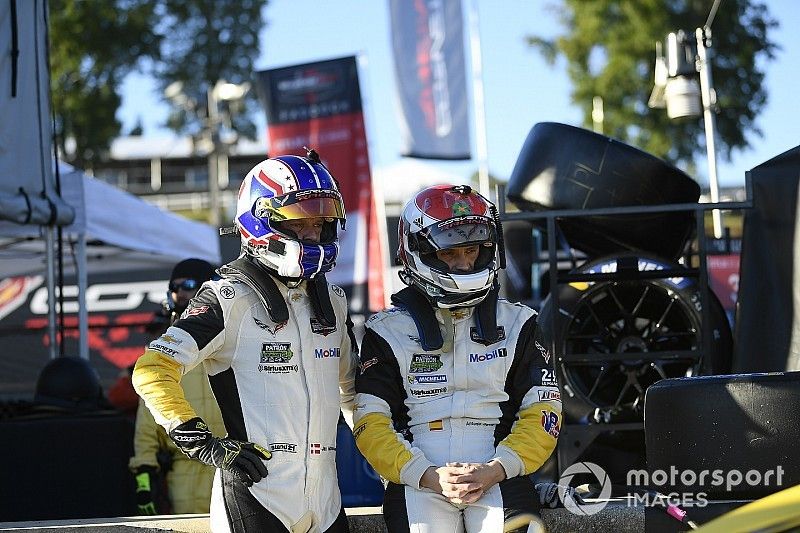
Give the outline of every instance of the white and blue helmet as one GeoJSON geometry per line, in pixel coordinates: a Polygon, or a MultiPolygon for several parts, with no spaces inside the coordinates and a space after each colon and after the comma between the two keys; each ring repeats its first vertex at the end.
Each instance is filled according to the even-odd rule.
{"type": "Polygon", "coordinates": [[[245,177],[239,191],[235,224],[241,236],[243,251],[250,256],[281,276],[296,278],[310,278],[333,269],[338,252],[338,225],[344,228],[345,218],[344,204],[335,179],[321,162],[315,152],[309,150],[309,157],[289,155],[270,158],[256,165],[245,177]],[[283,221],[318,217],[325,218],[319,242],[301,240],[291,231],[281,227],[283,221]]]}

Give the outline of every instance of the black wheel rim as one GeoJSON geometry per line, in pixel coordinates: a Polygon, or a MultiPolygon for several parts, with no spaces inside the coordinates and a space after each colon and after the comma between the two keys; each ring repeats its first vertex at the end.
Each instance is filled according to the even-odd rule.
{"type": "Polygon", "coordinates": [[[570,313],[563,317],[562,354],[578,354],[580,361],[566,361],[561,364],[562,375],[573,393],[595,408],[612,411],[631,409],[639,411],[643,405],[645,390],[660,379],[698,375],[699,371],[699,352],[701,343],[700,316],[684,293],[675,291],[654,280],[599,283],[580,296],[570,313]],[[629,357],[639,353],[642,357],[629,357]]]}

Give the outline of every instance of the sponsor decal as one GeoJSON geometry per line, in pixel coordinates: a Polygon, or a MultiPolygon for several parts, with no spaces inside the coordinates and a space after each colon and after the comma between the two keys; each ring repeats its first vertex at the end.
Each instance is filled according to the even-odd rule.
{"type": "Polygon", "coordinates": [[[321,349],[319,348],[315,349],[315,358],[340,358],[340,348],[338,347],[328,349],[321,349]]]}
{"type": "Polygon", "coordinates": [[[363,375],[366,370],[370,367],[378,363],[379,362],[377,357],[374,357],[366,361],[361,362],[360,367],[360,374],[363,375]]]}
{"type": "Polygon", "coordinates": [[[451,218],[440,222],[436,225],[438,229],[446,229],[462,225],[469,224],[480,224],[486,222],[486,217],[481,216],[470,213],[469,216],[465,216],[457,218],[451,218]]]}
{"type": "Polygon", "coordinates": [[[460,320],[466,318],[471,312],[471,308],[458,308],[454,309],[451,309],[451,315],[454,320],[460,320]]]}
{"type": "Polygon", "coordinates": [[[337,329],[336,325],[328,326],[323,325],[318,319],[312,317],[310,320],[310,324],[312,333],[321,335],[326,336],[336,331],[337,329]]]}
{"type": "Polygon", "coordinates": [[[431,431],[439,431],[443,430],[443,421],[441,420],[436,420],[428,423],[429,429],[431,431]]]}
{"type": "Polygon", "coordinates": [[[286,363],[293,357],[293,353],[291,349],[291,343],[273,342],[264,342],[262,346],[260,358],[260,363],[286,363]]]}
{"type": "Polygon", "coordinates": [[[323,446],[319,443],[311,443],[309,449],[309,453],[312,455],[319,455],[323,452],[327,451],[331,451],[336,452],[336,446],[323,446]]]}
{"type": "Polygon", "coordinates": [[[225,299],[231,299],[235,297],[235,292],[234,288],[228,285],[223,285],[220,289],[219,291],[221,296],[225,299]]]}
{"type": "Polygon", "coordinates": [[[296,444],[290,443],[277,442],[270,444],[270,451],[274,453],[275,452],[296,453],[296,444]]]}
{"type": "Polygon", "coordinates": [[[418,344],[420,344],[420,341],[418,336],[410,335],[408,335],[408,338],[412,341],[418,344]]]}
{"type": "Polygon", "coordinates": [[[547,410],[542,410],[541,424],[545,431],[553,437],[558,438],[560,431],[560,420],[558,414],[554,412],[547,410]]]}
{"type": "Polygon", "coordinates": [[[171,344],[180,345],[182,342],[182,340],[176,338],[171,335],[167,334],[165,334],[160,337],[160,341],[171,344]]]}
{"type": "Polygon", "coordinates": [[[284,321],[279,323],[276,323],[272,326],[270,326],[264,322],[255,317],[253,317],[254,322],[258,327],[267,331],[274,336],[276,335],[278,331],[279,331],[285,327],[288,321],[284,321]]]}
{"type": "Polygon", "coordinates": [[[556,376],[555,378],[555,373],[553,369],[540,369],[542,375],[541,378],[541,384],[543,385],[556,387],[558,386],[556,376]]]}
{"type": "Polygon", "coordinates": [[[408,375],[407,377],[410,384],[419,383],[419,384],[442,383],[447,382],[447,376],[443,374],[439,374],[431,375],[423,374],[425,375],[414,375],[416,376],[408,375]]]}
{"type": "Polygon", "coordinates": [[[505,329],[504,326],[497,326],[497,330],[498,338],[496,342],[490,343],[486,341],[480,336],[478,332],[477,327],[470,327],[470,337],[472,341],[486,346],[500,342],[506,339],[505,329]]]}
{"type": "Polygon", "coordinates": [[[469,362],[471,363],[488,361],[493,360],[499,358],[503,358],[507,357],[507,352],[506,348],[500,348],[490,352],[482,354],[473,353],[469,354],[469,362]]]}
{"type": "Polygon", "coordinates": [[[263,372],[273,374],[286,374],[292,372],[298,372],[300,366],[296,365],[273,365],[259,364],[258,367],[259,372],[263,372]]]}
{"type": "Polygon", "coordinates": [[[490,427],[494,427],[496,424],[485,422],[471,421],[467,421],[464,426],[471,426],[490,427]]]}
{"type": "Polygon", "coordinates": [[[560,391],[556,389],[544,388],[537,388],[538,401],[550,401],[554,400],[556,401],[560,401],[560,391]]]}
{"type": "Polygon", "coordinates": [[[177,350],[156,342],[150,343],[149,349],[162,353],[166,355],[173,356],[179,352],[177,350]]]}
{"type": "Polygon", "coordinates": [[[207,305],[202,305],[202,306],[191,308],[186,310],[183,315],[182,318],[199,315],[204,313],[208,311],[210,307],[207,305]]]}
{"type": "Polygon", "coordinates": [[[343,289],[336,285],[330,285],[332,292],[338,296],[344,298],[345,294],[343,289]]]}
{"type": "Polygon", "coordinates": [[[409,389],[413,397],[419,398],[433,396],[445,393],[448,391],[447,387],[438,387],[440,388],[428,389],[409,389]]]}
{"type": "Polygon", "coordinates": [[[409,373],[430,373],[435,372],[442,368],[443,364],[440,359],[440,354],[432,354],[416,353],[412,354],[412,358],[409,369],[409,373]]]}
{"type": "Polygon", "coordinates": [[[550,357],[550,353],[538,340],[534,342],[536,347],[539,351],[546,364],[549,364],[550,357]]]}
{"type": "Polygon", "coordinates": [[[464,201],[456,201],[452,206],[452,212],[453,216],[457,216],[472,215],[472,210],[470,204],[464,201]]]}
{"type": "Polygon", "coordinates": [[[365,424],[358,426],[354,429],[353,434],[354,439],[357,440],[366,428],[366,424],[365,424]]]}

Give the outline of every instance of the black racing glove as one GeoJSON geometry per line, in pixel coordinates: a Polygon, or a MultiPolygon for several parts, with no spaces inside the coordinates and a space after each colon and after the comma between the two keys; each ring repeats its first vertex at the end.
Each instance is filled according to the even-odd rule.
{"type": "Polygon", "coordinates": [[[540,505],[543,507],[555,508],[565,500],[569,499],[573,501],[578,505],[584,505],[585,503],[580,493],[577,492],[575,488],[568,486],[561,486],[556,483],[550,482],[542,482],[535,485],[535,489],[539,496],[540,505]]]}
{"type": "Polygon", "coordinates": [[[155,467],[149,466],[141,466],[134,473],[136,484],[136,497],[138,514],[142,516],[159,514],[156,506],[156,500],[157,480],[155,467]]]}
{"type": "Polygon", "coordinates": [[[199,460],[206,464],[231,472],[243,483],[248,487],[264,478],[268,473],[264,461],[271,459],[271,452],[259,445],[251,442],[243,442],[225,437],[219,438],[212,435],[202,418],[196,417],[176,427],[168,435],[182,451],[188,456],[199,460]]]}

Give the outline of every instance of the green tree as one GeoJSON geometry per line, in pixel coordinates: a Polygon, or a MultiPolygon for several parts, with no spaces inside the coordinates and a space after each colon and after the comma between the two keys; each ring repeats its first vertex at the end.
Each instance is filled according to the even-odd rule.
{"type": "Polygon", "coordinates": [[[146,0],[49,0],[49,23],[51,94],[55,119],[55,133],[61,157],[81,168],[90,168],[93,162],[106,156],[111,139],[119,134],[122,125],[114,116],[121,102],[119,93],[120,85],[127,74],[139,67],[141,58],[157,57],[160,38],[152,29],[155,24],[155,4],[146,0]]]}
{"type": "MultiPolygon", "coordinates": [[[[159,31],[164,37],[161,60],[155,67],[154,73],[162,90],[174,82],[181,82],[186,101],[183,107],[175,107],[166,125],[179,132],[198,135],[202,129],[202,117],[207,114],[207,91],[220,79],[237,85],[253,79],[253,65],[259,54],[258,34],[264,24],[262,13],[268,0],[215,1],[211,0],[162,0],[163,16],[159,31]]],[[[239,105],[243,107],[226,114],[233,119],[230,127],[239,133],[251,138],[256,136],[255,127],[250,117],[257,108],[256,91],[250,91],[243,102],[222,105],[239,105]]]]}
{"type": "MultiPolygon", "coordinates": [[[[161,90],[177,80],[183,83],[189,109],[180,108],[170,118],[169,125],[181,133],[197,134],[200,130],[206,109],[206,91],[219,79],[238,84],[252,79],[254,59],[259,55],[258,33],[263,26],[262,12],[266,0],[49,0],[51,89],[58,144],[63,158],[81,168],[91,168],[95,162],[106,158],[111,141],[120,134],[121,126],[115,115],[121,104],[120,87],[125,77],[136,69],[154,76],[161,90]]],[[[251,92],[230,126],[249,137],[255,137],[255,128],[249,116],[256,107],[255,91],[251,92]]]]}
{"type": "MultiPolygon", "coordinates": [[[[573,87],[571,100],[582,109],[584,126],[590,127],[593,97],[602,96],[604,104],[604,133],[629,143],[674,163],[682,163],[691,167],[695,154],[705,154],[705,143],[702,117],[670,121],[664,109],[649,109],[647,103],[654,83],[655,41],[663,41],[668,33],[682,30],[691,35],[708,20],[712,3],[707,0],[562,0],[558,11],[563,33],[552,40],[530,35],[528,42],[540,50],[552,64],[562,55],[566,60],[573,87]]],[[[713,54],[711,65],[714,87],[717,97],[717,142],[719,153],[729,161],[733,151],[748,148],[747,132],[762,135],[755,120],[767,102],[767,92],[763,84],[765,59],[772,59],[778,46],[769,40],[769,30],[777,25],[763,4],[750,0],[722,0],[711,22],[713,54]]]]}

